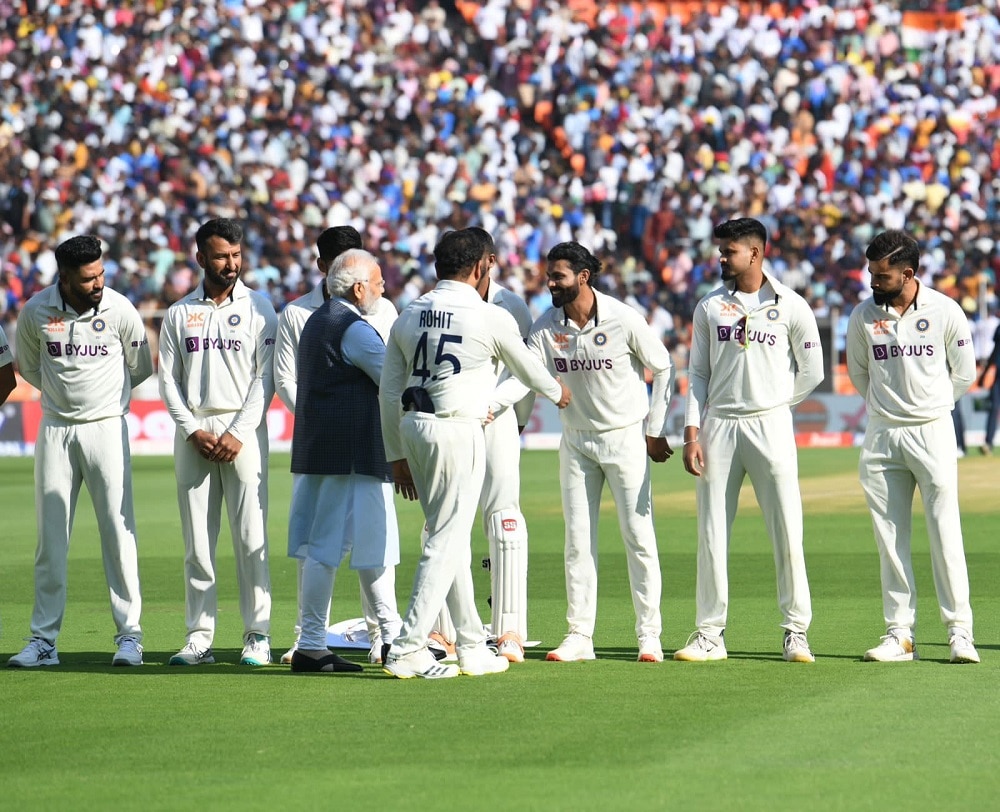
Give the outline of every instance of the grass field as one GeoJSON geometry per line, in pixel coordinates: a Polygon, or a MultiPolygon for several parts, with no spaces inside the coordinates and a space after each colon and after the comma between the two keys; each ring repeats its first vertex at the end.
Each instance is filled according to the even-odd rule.
{"type": "MultiPolygon", "coordinates": [[[[111,669],[113,631],[92,510],[86,493],[81,498],[71,552],[69,603],[59,647],[62,666],[41,670],[0,669],[0,798],[14,809],[254,809],[300,807],[411,809],[996,809],[1000,795],[1000,704],[997,700],[1000,642],[999,461],[974,457],[960,462],[964,526],[982,666],[951,666],[934,596],[922,516],[916,522],[914,547],[920,594],[919,663],[863,664],[859,656],[883,634],[877,556],[856,474],[857,450],[802,451],[800,458],[814,621],[809,637],[818,662],[811,666],[782,663],[771,550],[751,490],[745,491],[730,557],[731,597],[726,663],[638,665],[625,564],[611,500],[603,508],[597,662],[561,665],[542,661],[565,632],[561,517],[555,452],[527,452],[522,460],[523,506],[531,535],[529,630],[543,644],[504,676],[436,682],[388,679],[373,665],[357,676],[293,675],[283,666],[252,670],[236,666],[242,641],[231,551],[226,530],[219,548],[220,613],[215,666],[175,670],[162,665],[184,640],[182,554],[170,459],[140,457],[134,463],[147,664],[141,669],[111,669]]],[[[693,485],[677,458],[655,469],[656,519],[664,581],[664,649],[680,648],[693,627],[696,530],[693,485]]],[[[4,660],[21,647],[31,611],[34,526],[31,460],[0,460],[0,505],[5,543],[0,569],[1,652],[4,660]]],[[[290,484],[287,455],[274,455],[271,485],[273,644],[277,654],[290,643],[295,611],[294,566],[283,554],[290,484]]],[[[420,520],[412,505],[399,503],[405,560],[396,577],[402,609],[411,586],[420,520]]],[[[337,619],[357,616],[357,578],[343,570],[332,611],[337,619]]],[[[485,619],[486,574],[476,571],[477,591],[485,619]]],[[[476,561],[486,544],[476,535],[476,561]]]]}

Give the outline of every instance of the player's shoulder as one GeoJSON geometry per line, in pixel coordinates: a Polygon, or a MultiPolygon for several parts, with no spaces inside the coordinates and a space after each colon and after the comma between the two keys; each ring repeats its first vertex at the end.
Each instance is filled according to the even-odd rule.
{"type": "Polygon", "coordinates": [[[51,285],[39,291],[28,299],[22,306],[21,311],[21,316],[28,314],[32,314],[46,307],[53,305],[58,297],[57,289],[57,285],[51,285]]]}

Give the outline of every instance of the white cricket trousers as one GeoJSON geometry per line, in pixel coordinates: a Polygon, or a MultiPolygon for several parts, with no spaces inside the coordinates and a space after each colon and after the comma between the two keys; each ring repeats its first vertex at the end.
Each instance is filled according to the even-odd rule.
{"type": "Polygon", "coordinates": [[[958,497],[957,446],[951,415],[947,415],[923,424],[906,426],[892,425],[873,417],[869,419],[859,463],[860,479],[871,514],[875,539],[880,554],[884,615],[887,629],[913,630],[916,620],[916,591],[911,552],[912,522],[912,505],[915,487],[919,486],[924,505],[932,573],[940,609],[940,619],[948,628],[962,628],[972,635],[973,620],[958,497]]]}
{"type": "Polygon", "coordinates": [[[797,457],[791,409],[783,408],[758,415],[733,418],[708,414],[703,422],[699,437],[705,458],[705,469],[696,480],[696,490],[699,539],[697,557],[696,624],[699,631],[710,636],[720,636],[727,625],[728,603],[728,579],[727,562],[732,527],[743,482],[749,476],[773,546],[779,608],[784,630],[805,633],[812,621],[811,602],[803,550],[803,517],[798,475],[797,457]]]}
{"type": "MultiPolygon", "coordinates": [[[[217,612],[216,549],[221,526],[221,508],[225,500],[232,535],[241,614],[245,633],[269,634],[271,602],[266,528],[268,496],[267,442],[266,425],[244,439],[243,447],[232,463],[211,462],[203,458],[192,443],[175,432],[174,453],[180,515],[185,545],[184,563],[187,640],[202,649],[211,647],[214,639],[217,612]]],[[[233,416],[226,414],[201,418],[201,428],[222,436],[233,416]]]]}
{"type": "Polygon", "coordinates": [[[636,618],[635,630],[638,637],[660,635],[662,626],[660,607],[661,576],[653,520],[649,464],[642,422],[624,428],[604,431],[582,431],[564,427],[559,450],[561,491],[565,525],[565,574],[568,604],[567,619],[569,631],[592,637],[596,623],[597,596],[598,519],[603,485],[607,482],[617,508],[620,531],[625,548],[628,572],[636,618]]]}
{"type": "Polygon", "coordinates": [[[516,414],[512,408],[507,408],[485,427],[486,467],[481,502],[483,527],[489,546],[492,601],[491,629],[495,638],[509,632],[519,634],[523,641],[527,639],[527,580],[528,566],[527,531],[519,500],[520,488],[520,441],[516,414]],[[515,532],[498,532],[497,520],[490,520],[496,515],[516,521],[519,526],[515,532]]]}
{"type": "Polygon", "coordinates": [[[61,629],[67,598],[68,548],[81,484],[85,483],[91,496],[97,520],[104,568],[116,630],[116,641],[124,635],[142,639],[140,624],[141,601],[137,559],[137,546],[127,426],[124,416],[92,422],[73,424],[42,416],[35,451],[34,477],[38,540],[35,562],[35,598],[30,634],[54,643],[61,629]]]}
{"type": "Polygon", "coordinates": [[[456,646],[461,649],[470,649],[485,643],[485,632],[475,604],[471,564],[471,534],[481,495],[485,466],[485,440],[481,420],[459,418],[439,418],[431,414],[407,412],[400,421],[403,447],[425,516],[428,533],[416,570],[414,587],[399,636],[393,644],[393,654],[405,655],[424,648],[442,607],[446,602],[456,630],[456,646]]]}

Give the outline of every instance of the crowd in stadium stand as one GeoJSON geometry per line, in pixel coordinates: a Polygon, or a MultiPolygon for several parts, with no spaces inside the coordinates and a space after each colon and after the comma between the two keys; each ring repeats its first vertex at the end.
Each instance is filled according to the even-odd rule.
{"type": "Polygon", "coordinates": [[[245,223],[247,281],[269,294],[278,309],[316,282],[314,237],[328,225],[353,224],[382,263],[389,296],[401,307],[433,283],[432,248],[444,228],[481,225],[495,236],[503,282],[523,294],[536,315],[548,307],[543,256],[556,242],[576,238],[605,261],[604,287],[646,313],[683,362],[687,319],[696,300],[719,280],[712,225],[736,215],[757,216],[770,230],[769,269],[808,298],[819,316],[847,312],[867,289],[863,251],[871,236],[885,228],[906,227],[923,245],[922,279],[955,297],[979,326],[980,357],[990,350],[1000,256],[1000,28],[996,0],[968,6],[931,32],[907,34],[900,3],[863,0],[756,3],[567,3],[532,0],[486,0],[482,3],[403,0],[220,0],[113,3],[102,0],[0,0],[0,317],[11,335],[18,309],[33,292],[54,281],[54,245],[75,233],[97,233],[108,245],[105,264],[111,283],[151,317],[190,289],[199,276],[192,249],[195,228],[209,216],[234,216],[245,223]]]}

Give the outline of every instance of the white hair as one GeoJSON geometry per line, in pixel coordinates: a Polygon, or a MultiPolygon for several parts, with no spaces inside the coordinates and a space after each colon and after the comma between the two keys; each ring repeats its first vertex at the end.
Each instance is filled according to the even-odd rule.
{"type": "Polygon", "coordinates": [[[350,249],[337,256],[330,264],[326,278],[326,288],[329,295],[348,299],[347,295],[357,282],[367,283],[374,266],[379,265],[376,257],[369,252],[361,249],[350,249]]]}

